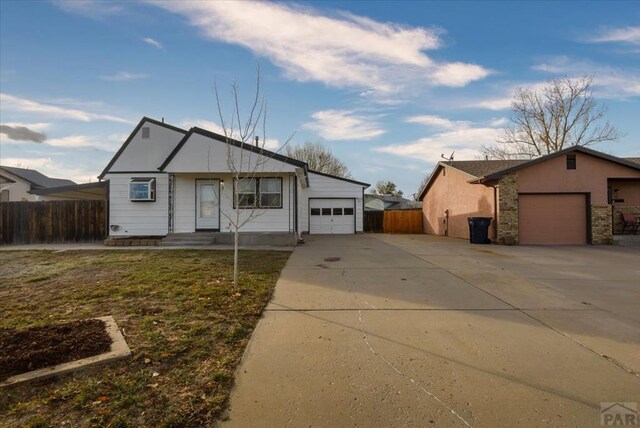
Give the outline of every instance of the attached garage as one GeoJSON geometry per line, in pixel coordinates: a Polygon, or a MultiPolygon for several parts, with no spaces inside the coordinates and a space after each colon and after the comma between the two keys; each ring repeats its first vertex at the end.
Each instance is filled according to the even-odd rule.
{"type": "Polygon", "coordinates": [[[587,212],[587,194],[519,194],[519,243],[524,244],[584,244],[588,243],[587,212]]]}
{"type": "Polygon", "coordinates": [[[334,198],[330,199],[318,198],[309,198],[309,221],[311,234],[352,234],[356,232],[355,221],[355,214],[356,210],[355,199],[351,198],[334,198]]]}

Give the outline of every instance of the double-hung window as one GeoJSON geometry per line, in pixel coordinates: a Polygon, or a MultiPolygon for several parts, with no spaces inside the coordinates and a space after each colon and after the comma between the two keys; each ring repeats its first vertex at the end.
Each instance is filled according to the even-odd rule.
{"type": "Polygon", "coordinates": [[[242,178],[237,181],[235,187],[238,197],[238,204],[240,208],[282,208],[282,178],[242,178]]]}
{"type": "Polygon", "coordinates": [[[240,208],[253,208],[257,206],[256,203],[257,179],[239,179],[236,184],[236,189],[238,196],[237,200],[240,208]]]}
{"type": "Polygon", "coordinates": [[[135,202],[151,202],[155,201],[155,185],[156,181],[155,178],[132,178],[129,184],[129,195],[130,201],[135,202]]]}
{"type": "Polygon", "coordinates": [[[260,207],[265,208],[282,208],[282,180],[279,178],[261,178],[259,181],[260,203],[260,207]]]}

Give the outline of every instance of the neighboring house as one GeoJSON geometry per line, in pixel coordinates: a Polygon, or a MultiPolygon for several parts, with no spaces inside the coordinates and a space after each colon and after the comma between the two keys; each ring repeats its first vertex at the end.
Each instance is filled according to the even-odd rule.
{"type": "Polygon", "coordinates": [[[400,196],[369,194],[365,194],[365,211],[374,211],[397,210],[402,210],[421,209],[422,205],[421,201],[411,201],[400,196]]]}
{"type": "Polygon", "coordinates": [[[31,201],[46,200],[49,198],[38,195],[34,193],[39,190],[63,186],[76,185],[73,181],[65,179],[50,178],[35,170],[15,167],[0,166],[0,201],[4,202],[23,201],[31,201]]]}
{"type": "Polygon", "coordinates": [[[109,221],[110,237],[156,236],[203,231],[231,232],[232,226],[225,216],[233,213],[234,189],[238,189],[241,202],[249,207],[255,203],[260,206],[261,214],[242,227],[241,232],[273,232],[298,236],[303,233],[350,234],[363,231],[363,193],[369,184],[311,171],[305,163],[249,144],[245,144],[197,127],[186,130],[144,117],[100,175],[100,180],[108,180],[109,221]],[[241,152],[244,156],[244,170],[251,171],[256,162],[260,163],[260,174],[254,178],[245,178],[235,183],[227,161],[230,153],[238,164],[241,152]]]}
{"type": "Polygon", "coordinates": [[[573,146],[561,151],[532,160],[482,161],[455,161],[438,163],[420,194],[423,207],[424,233],[464,238],[469,238],[467,217],[482,216],[493,218],[490,235],[497,242],[507,244],[604,244],[612,242],[612,232],[620,230],[620,212],[640,213],[640,165],[635,158],[620,158],[579,146],[573,146]]]}

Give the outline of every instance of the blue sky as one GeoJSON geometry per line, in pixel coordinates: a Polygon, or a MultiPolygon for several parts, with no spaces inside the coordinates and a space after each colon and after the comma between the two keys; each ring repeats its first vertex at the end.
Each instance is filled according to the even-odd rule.
{"type": "Polygon", "coordinates": [[[406,194],[412,194],[442,155],[455,151],[457,160],[477,158],[479,146],[491,143],[508,122],[510,97],[517,86],[534,87],[553,77],[593,75],[596,97],[608,106],[608,120],[626,134],[617,142],[593,147],[620,156],[640,156],[640,3],[630,2],[303,2],[289,3],[177,2],[161,1],[117,3],[81,0],[44,2],[4,1],[0,3],[0,122],[8,127],[25,126],[40,137],[0,134],[0,156],[3,164],[35,168],[50,175],[84,182],[94,180],[142,116],[161,118],[177,126],[199,125],[216,129],[219,120],[215,104],[214,80],[220,89],[223,109],[230,113],[230,83],[236,81],[246,102],[253,94],[256,64],[260,64],[262,85],[268,104],[267,140],[273,148],[296,132],[291,145],[309,140],[323,142],[348,165],[356,179],[373,183],[379,180],[394,180],[406,194]]]}

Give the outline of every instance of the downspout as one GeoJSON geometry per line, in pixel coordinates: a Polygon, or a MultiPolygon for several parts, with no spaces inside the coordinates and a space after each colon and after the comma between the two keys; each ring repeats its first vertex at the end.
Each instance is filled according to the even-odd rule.
{"type": "Polygon", "coordinates": [[[497,242],[498,238],[499,217],[499,210],[497,193],[498,191],[498,185],[490,185],[493,189],[494,203],[494,229],[493,238],[494,242],[497,242]]]}

